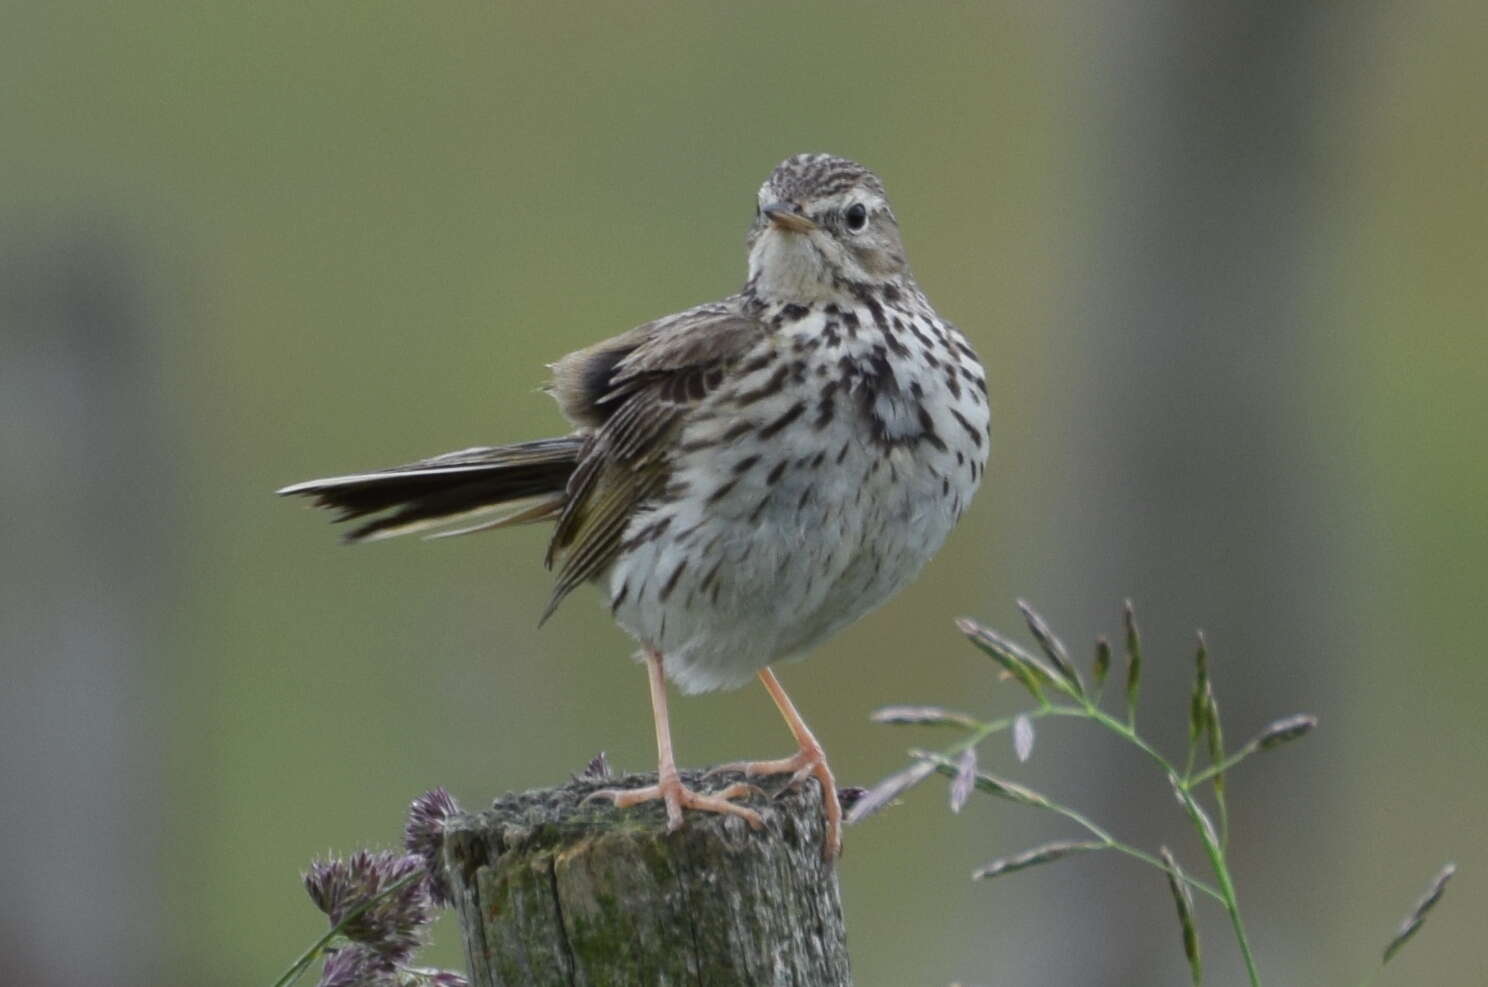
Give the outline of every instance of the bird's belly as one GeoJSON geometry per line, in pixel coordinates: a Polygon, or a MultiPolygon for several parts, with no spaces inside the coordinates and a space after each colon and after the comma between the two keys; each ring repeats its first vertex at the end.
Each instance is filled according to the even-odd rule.
{"type": "Polygon", "coordinates": [[[703,465],[679,471],[688,492],[633,520],[627,532],[632,542],[612,567],[607,581],[617,622],[641,642],[664,653],[667,675],[685,692],[699,692],[742,685],[766,664],[797,655],[880,604],[909,582],[944,541],[971,490],[947,487],[944,473],[914,445],[881,446],[846,430],[829,430],[805,448],[752,451],[746,446],[722,466],[715,455],[703,465]]]}

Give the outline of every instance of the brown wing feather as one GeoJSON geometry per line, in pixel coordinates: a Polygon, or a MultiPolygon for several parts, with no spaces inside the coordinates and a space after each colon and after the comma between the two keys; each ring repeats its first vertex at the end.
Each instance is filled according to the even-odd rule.
{"type": "Polygon", "coordinates": [[[670,472],[672,439],[690,411],[721,383],[728,367],[768,332],[765,326],[744,312],[738,297],[661,319],[565,358],[554,365],[553,393],[571,420],[593,427],[568,486],[566,501],[548,550],[548,565],[563,559],[544,621],[576,586],[603,573],[619,552],[626,526],[636,510],[663,491],[670,472]]]}

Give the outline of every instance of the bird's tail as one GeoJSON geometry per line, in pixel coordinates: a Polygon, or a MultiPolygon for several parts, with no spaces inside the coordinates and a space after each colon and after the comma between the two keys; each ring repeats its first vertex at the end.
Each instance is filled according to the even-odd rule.
{"type": "Polygon", "coordinates": [[[433,538],[555,518],[562,508],[568,479],[576,467],[583,440],[579,435],[494,447],[471,448],[388,469],[301,482],[278,490],[278,494],[310,496],[316,505],[341,511],[338,521],[374,516],[344,536],[352,543],[423,531],[433,538]]]}

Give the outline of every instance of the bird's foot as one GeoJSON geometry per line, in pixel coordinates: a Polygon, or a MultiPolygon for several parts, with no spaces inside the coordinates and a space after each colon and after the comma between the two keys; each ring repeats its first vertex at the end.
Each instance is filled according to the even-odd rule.
{"type": "Polygon", "coordinates": [[[834,776],[820,747],[814,745],[800,749],[796,754],[786,758],[771,760],[737,762],[718,766],[707,772],[707,776],[726,771],[743,772],[748,778],[784,774],[792,775],[781,792],[796,788],[809,778],[815,777],[820,782],[826,830],[822,855],[829,861],[835,859],[841,852],[842,811],[834,776]]]}
{"type": "Polygon", "coordinates": [[[676,830],[683,824],[683,809],[735,815],[744,819],[752,828],[759,829],[764,825],[761,816],[753,810],[734,804],[731,800],[764,793],[757,786],[746,783],[734,783],[714,794],[703,794],[686,788],[676,774],[662,776],[657,784],[634,789],[604,789],[591,793],[582,801],[604,798],[610,799],[617,808],[624,809],[647,801],[662,800],[666,805],[669,833],[676,830]]]}

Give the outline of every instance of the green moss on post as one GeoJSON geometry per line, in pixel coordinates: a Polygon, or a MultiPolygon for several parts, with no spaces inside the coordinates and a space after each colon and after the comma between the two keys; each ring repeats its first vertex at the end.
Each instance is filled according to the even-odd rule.
{"type": "MultiPolygon", "coordinates": [[[[502,796],[488,810],[451,817],[445,827],[444,862],[460,919],[473,987],[567,987],[634,984],[715,987],[771,985],[830,987],[851,984],[836,872],[821,860],[823,824],[818,786],[809,783],[776,799],[752,801],[766,819],[766,829],[754,832],[740,818],[688,811],[682,829],[668,834],[659,802],[620,810],[601,800],[581,805],[583,797],[601,787],[635,787],[654,782],[654,776],[635,775],[604,781],[580,779],[559,788],[502,796]]],[[[701,791],[715,790],[738,777],[703,778],[687,773],[685,783],[701,791]]],[[[766,780],[767,792],[785,779],[766,780]]]]}

